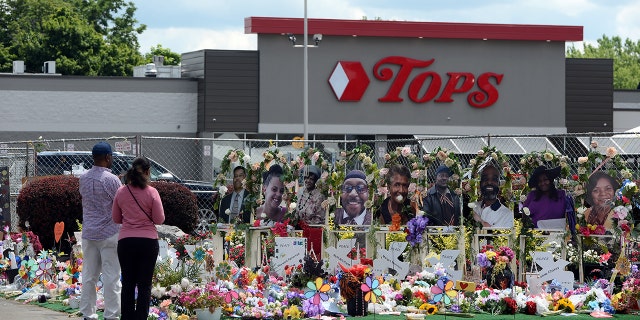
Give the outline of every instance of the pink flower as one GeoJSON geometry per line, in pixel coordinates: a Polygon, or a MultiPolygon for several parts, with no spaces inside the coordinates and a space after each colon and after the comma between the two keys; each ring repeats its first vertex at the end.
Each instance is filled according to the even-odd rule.
{"type": "Polygon", "coordinates": [[[378,194],[382,195],[386,195],[388,192],[388,188],[386,187],[378,187],[378,194]]]}
{"type": "Polygon", "coordinates": [[[389,169],[387,168],[381,168],[379,171],[380,176],[384,176],[388,174],[389,169]]]}
{"type": "Polygon", "coordinates": [[[314,163],[319,159],[320,153],[321,152],[315,152],[312,156],[311,158],[314,163]]]}
{"type": "Polygon", "coordinates": [[[612,255],[609,251],[608,253],[602,254],[600,257],[599,262],[602,264],[606,264],[611,256],[612,255]]]}
{"type": "Polygon", "coordinates": [[[401,155],[405,157],[409,155],[410,153],[411,155],[411,148],[409,147],[403,147],[401,150],[401,155]]]}
{"type": "Polygon", "coordinates": [[[613,217],[613,218],[620,219],[625,219],[629,213],[627,208],[623,206],[618,206],[614,208],[613,217]]]}
{"type": "Polygon", "coordinates": [[[607,157],[614,157],[617,153],[617,151],[615,147],[609,147],[606,149],[606,153],[607,157]]]}

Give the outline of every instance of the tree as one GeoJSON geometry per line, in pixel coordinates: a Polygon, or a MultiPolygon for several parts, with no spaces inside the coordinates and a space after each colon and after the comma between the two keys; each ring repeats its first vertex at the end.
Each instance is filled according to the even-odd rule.
{"type": "Polygon", "coordinates": [[[133,3],[118,0],[0,0],[0,70],[7,71],[11,69],[11,60],[25,60],[25,72],[42,72],[41,66],[44,61],[56,60],[57,72],[69,75],[90,75],[123,76],[132,74],[133,67],[142,63],[137,36],[145,30],[145,25],[138,25],[134,15],[136,8],[133,3]]]}
{"type": "Polygon", "coordinates": [[[640,41],[634,42],[627,38],[623,43],[620,37],[616,36],[609,38],[604,34],[603,37],[597,40],[598,46],[595,46],[584,42],[582,51],[573,47],[569,47],[566,54],[567,58],[604,58],[613,59],[614,65],[614,89],[636,89],[640,81],[640,41]]]}
{"type": "Polygon", "coordinates": [[[151,47],[150,52],[145,54],[144,57],[145,63],[153,63],[153,56],[164,56],[164,65],[174,65],[176,66],[180,64],[181,60],[181,55],[177,53],[172,51],[168,48],[164,48],[160,43],[155,46],[151,47]]]}

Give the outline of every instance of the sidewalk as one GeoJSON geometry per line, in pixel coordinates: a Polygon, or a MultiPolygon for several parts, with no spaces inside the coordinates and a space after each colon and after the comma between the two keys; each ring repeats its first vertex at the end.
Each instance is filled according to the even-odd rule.
{"type": "Polygon", "coordinates": [[[81,319],[81,317],[73,316],[67,313],[59,312],[35,305],[27,304],[23,304],[22,302],[11,299],[1,298],[0,296],[0,316],[3,319],[39,320],[43,319],[52,320],[56,320],[81,319]]]}

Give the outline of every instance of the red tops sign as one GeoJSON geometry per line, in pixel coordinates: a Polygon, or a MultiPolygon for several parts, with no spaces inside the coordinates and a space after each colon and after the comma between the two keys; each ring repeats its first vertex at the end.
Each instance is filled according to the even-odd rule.
{"type": "MultiPolygon", "coordinates": [[[[415,70],[427,68],[434,63],[435,59],[425,60],[420,60],[399,56],[392,56],[383,58],[377,62],[373,68],[373,76],[380,81],[390,81],[389,88],[384,96],[380,97],[377,101],[386,102],[403,102],[403,91],[408,82],[407,94],[410,100],[417,103],[426,103],[432,100],[437,103],[453,103],[455,94],[465,94],[468,104],[477,108],[484,108],[492,105],[499,99],[499,93],[497,87],[501,82],[504,75],[491,72],[487,72],[477,75],[467,72],[447,72],[446,77],[433,71],[426,70],[409,79],[411,73],[415,70]],[[397,74],[386,65],[394,65],[399,66],[397,74]]],[[[370,80],[360,62],[346,61],[339,61],[328,80],[336,96],[339,101],[360,101],[369,84],[370,80]]]]}

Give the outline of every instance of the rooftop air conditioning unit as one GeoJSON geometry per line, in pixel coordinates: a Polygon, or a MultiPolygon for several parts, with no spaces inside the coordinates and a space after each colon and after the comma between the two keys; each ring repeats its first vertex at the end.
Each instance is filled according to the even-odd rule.
{"type": "Polygon", "coordinates": [[[164,64],[164,56],[155,56],[154,54],[153,59],[153,63],[154,63],[156,67],[163,66],[164,64]]]}
{"type": "Polygon", "coordinates": [[[144,73],[145,77],[155,77],[157,76],[157,72],[156,65],[152,63],[149,63],[145,65],[145,71],[144,73]]]}
{"type": "Polygon", "coordinates": [[[24,72],[25,67],[24,66],[24,61],[13,61],[13,74],[23,74],[24,72]]]}
{"type": "Polygon", "coordinates": [[[48,74],[55,74],[56,72],[56,62],[54,61],[46,61],[45,63],[44,61],[43,72],[43,73],[48,74]]]}

